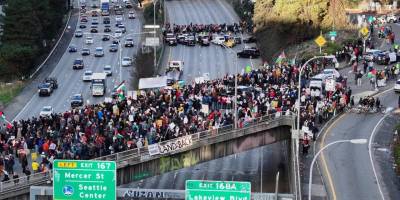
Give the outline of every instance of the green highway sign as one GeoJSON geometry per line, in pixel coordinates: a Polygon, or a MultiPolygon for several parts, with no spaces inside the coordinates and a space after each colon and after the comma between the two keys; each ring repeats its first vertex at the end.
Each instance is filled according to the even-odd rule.
{"type": "Polygon", "coordinates": [[[56,200],[116,200],[116,163],[113,161],[103,161],[81,160],[54,160],[53,167],[53,199],[56,200]]]}
{"type": "Polygon", "coordinates": [[[337,32],[335,31],[330,31],[329,34],[330,37],[336,37],[337,36],[337,32]]]}
{"type": "Polygon", "coordinates": [[[205,200],[209,199],[220,200],[229,200],[233,199],[250,200],[251,198],[251,182],[244,182],[222,181],[195,180],[187,180],[185,188],[186,189],[185,196],[185,200],[205,200]]]}

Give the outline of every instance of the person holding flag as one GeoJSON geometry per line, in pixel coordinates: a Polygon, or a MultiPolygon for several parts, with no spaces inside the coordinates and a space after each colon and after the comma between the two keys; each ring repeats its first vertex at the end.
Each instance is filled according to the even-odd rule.
{"type": "Polygon", "coordinates": [[[113,90],[116,92],[116,96],[117,96],[119,101],[121,101],[125,100],[127,92],[126,85],[125,86],[125,81],[123,81],[113,90]]]}
{"type": "Polygon", "coordinates": [[[4,121],[6,123],[6,127],[7,129],[11,129],[12,128],[12,124],[6,119],[6,117],[2,111],[0,111],[0,121],[4,121]]]}

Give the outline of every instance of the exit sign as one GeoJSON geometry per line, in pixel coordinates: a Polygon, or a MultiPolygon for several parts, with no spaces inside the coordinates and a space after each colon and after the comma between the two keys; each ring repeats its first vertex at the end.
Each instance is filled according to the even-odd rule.
{"type": "Polygon", "coordinates": [[[235,200],[239,199],[244,200],[251,200],[251,182],[244,182],[222,181],[195,180],[187,180],[185,188],[186,188],[186,192],[185,199],[188,200],[214,199],[225,200],[229,200],[233,199],[235,200]]]}
{"type": "Polygon", "coordinates": [[[53,199],[56,200],[116,200],[116,163],[113,161],[102,161],[80,160],[55,160],[53,166],[53,199]]]}

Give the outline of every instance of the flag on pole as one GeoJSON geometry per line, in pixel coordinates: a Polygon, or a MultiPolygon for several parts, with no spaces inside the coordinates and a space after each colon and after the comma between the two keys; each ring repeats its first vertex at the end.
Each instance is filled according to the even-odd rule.
{"type": "Polygon", "coordinates": [[[115,90],[118,96],[119,101],[120,100],[124,100],[125,99],[125,95],[127,92],[126,86],[125,85],[125,81],[123,81],[120,85],[116,87],[116,90],[115,90]]]}
{"type": "Polygon", "coordinates": [[[7,129],[11,129],[12,128],[12,124],[9,122],[7,122],[7,129]]]}
{"type": "Polygon", "coordinates": [[[286,56],[284,51],[282,51],[282,52],[276,60],[277,61],[275,62],[280,64],[285,58],[286,60],[286,56]]]}
{"type": "Polygon", "coordinates": [[[1,110],[0,112],[0,119],[1,119],[5,121],[6,121],[6,118],[3,112],[1,110]]]}

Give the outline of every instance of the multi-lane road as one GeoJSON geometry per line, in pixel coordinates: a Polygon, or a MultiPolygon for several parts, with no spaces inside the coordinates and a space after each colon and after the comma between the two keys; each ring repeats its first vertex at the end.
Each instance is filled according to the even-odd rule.
{"type": "MultiPolygon", "coordinates": [[[[90,14],[90,6],[93,2],[99,5],[101,1],[91,1],[87,8],[88,17],[87,28],[83,28],[84,36],[80,38],[73,37],[69,44],[73,44],[77,46],[78,52],[74,53],[70,53],[66,50],[54,69],[49,76],[56,77],[58,80],[59,88],[49,97],[39,97],[38,94],[34,94],[18,114],[14,120],[23,119],[33,116],[37,116],[42,108],[48,105],[53,107],[55,112],[62,112],[67,110],[71,107],[69,102],[72,95],[79,93],[83,94],[85,103],[98,103],[103,101],[106,96],[110,96],[111,90],[120,83],[120,77],[127,82],[128,89],[131,83],[131,78],[134,67],[119,67],[119,52],[113,53],[109,52],[109,47],[112,42],[112,37],[110,41],[102,41],[102,34],[104,34],[104,26],[102,16],[97,17],[99,22],[98,27],[98,34],[90,34],[91,24],[93,20],[90,14]],[[113,75],[107,78],[107,91],[106,95],[102,97],[92,97],[90,90],[90,83],[86,83],[82,81],[82,76],[85,70],[89,70],[96,72],[103,72],[104,65],[112,65],[113,75]],[[73,70],[72,65],[75,59],[81,57],[83,57],[85,66],[84,70],[73,70]],[[103,47],[105,53],[104,57],[94,57],[94,52],[96,47],[103,47]],[[81,56],[81,50],[85,47],[90,47],[91,55],[87,56],[81,56]],[[86,36],[92,36],[94,40],[93,44],[85,45],[85,40],[86,36]]],[[[124,36],[134,38],[135,43],[135,47],[131,48],[127,48],[123,46],[118,51],[122,51],[122,57],[128,56],[132,58],[136,52],[140,35],[136,34],[141,32],[142,25],[139,19],[128,19],[128,9],[124,9],[123,19],[122,24],[126,25],[126,33],[121,37],[121,42],[124,42],[124,36]]],[[[75,12],[71,18],[75,23],[71,26],[69,31],[79,30],[79,12],[75,12]]],[[[112,30],[111,35],[117,30],[114,11],[110,14],[111,21],[110,25],[112,30]]],[[[79,1],[74,1],[74,7],[78,8],[79,1]]]]}
{"type": "MultiPolygon", "coordinates": [[[[236,70],[236,52],[240,51],[246,46],[242,43],[229,50],[223,47],[212,44],[208,47],[201,47],[199,44],[193,47],[181,45],[174,47],[168,47],[162,65],[165,66],[168,60],[177,60],[184,61],[183,79],[187,82],[193,81],[197,77],[203,76],[207,73],[211,79],[222,77],[227,74],[234,74],[236,70]]],[[[200,24],[228,24],[239,23],[239,19],[232,7],[224,0],[194,0],[190,1],[165,1],[165,5],[167,16],[167,20],[171,25],[175,24],[179,25],[200,24]]],[[[248,66],[258,67],[260,63],[260,59],[246,59],[238,58],[238,72],[241,73],[248,66]]]]}

